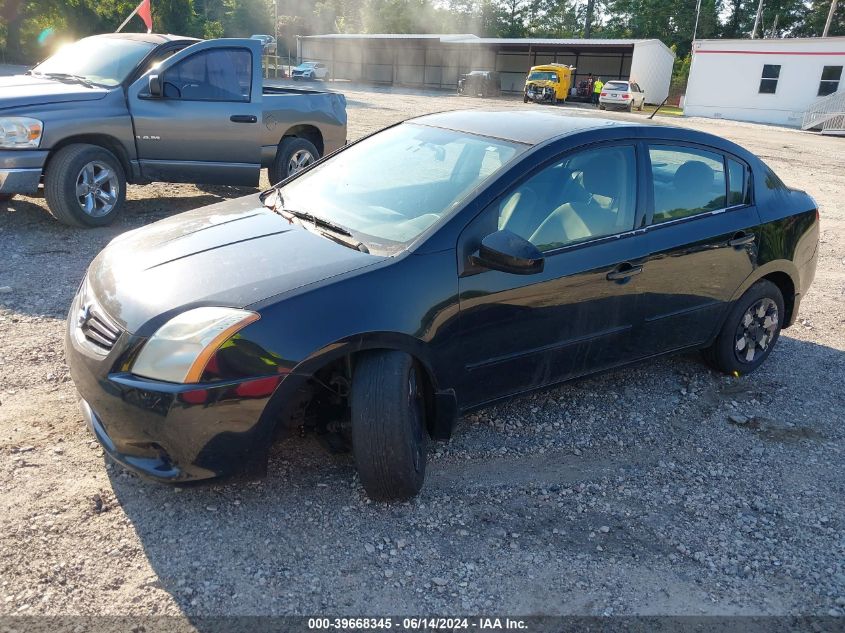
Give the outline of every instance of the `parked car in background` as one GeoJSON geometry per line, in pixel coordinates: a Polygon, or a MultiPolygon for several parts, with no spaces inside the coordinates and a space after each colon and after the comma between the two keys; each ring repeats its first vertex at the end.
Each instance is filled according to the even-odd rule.
{"type": "Polygon", "coordinates": [[[565,102],[569,95],[574,67],[561,64],[546,64],[548,65],[535,66],[531,68],[525,82],[524,91],[524,102],[534,101],[538,103],[543,102],[554,104],[561,102],[565,102]]]}
{"type": "Polygon", "coordinates": [[[260,169],[266,167],[271,182],[278,182],[346,143],[346,97],[328,92],[262,86],[261,43],[254,39],[227,39],[204,41],[169,35],[117,33],[86,38],[68,46],[23,75],[0,78],[0,195],[9,198],[17,193],[36,194],[42,185],[51,213],[62,222],[78,226],[101,226],[115,221],[124,206],[127,183],[176,182],[258,186],[260,169]]]}
{"type": "Polygon", "coordinates": [[[277,42],[275,37],[269,35],[253,34],[250,39],[256,39],[262,43],[262,53],[265,55],[276,55],[277,51],[277,42]]]}
{"type": "Polygon", "coordinates": [[[495,97],[501,95],[501,83],[499,73],[494,71],[472,71],[469,73],[461,75],[458,81],[457,92],[459,95],[479,97],[495,97]]]}
{"type": "Polygon", "coordinates": [[[819,232],[818,206],[809,194],[788,188],[759,158],[727,140],[691,130],[524,111],[455,111],[419,117],[364,138],[266,192],[178,215],[117,237],[93,260],[69,311],[66,339],[67,360],[87,421],[107,453],[124,466],[159,481],[188,481],[266,467],[269,446],[278,431],[312,431],[350,442],[363,488],[375,499],[405,499],[417,493],[425,480],[427,438],[447,439],[461,413],[510,396],[669,353],[700,348],[715,368],[733,375],[753,372],[768,358],[783,328],[793,324],[815,273],[819,232]]]}
{"type": "Polygon", "coordinates": [[[599,97],[599,105],[600,109],[604,110],[608,108],[619,108],[628,110],[629,112],[635,109],[642,110],[645,102],[645,94],[637,83],[632,81],[612,80],[605,83],[599,97]]]}
{"type": "Polygon", "coordinates": [[[306,61],[293,68],[291,72],[291,77],[295,80],[322,80],[326,78],[329,71],[327,65],[321,62],[306,61]]]}

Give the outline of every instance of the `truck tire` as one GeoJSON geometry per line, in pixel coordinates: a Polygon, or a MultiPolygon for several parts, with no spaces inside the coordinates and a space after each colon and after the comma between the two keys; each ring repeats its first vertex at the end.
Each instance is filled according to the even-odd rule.
{"type": "Polygon", "coordinates": [[[361,482],[370,499],[384,501],[405,500],[416,495],[424,483],[426,460],[426,437],[425,402],[420,368],[410,355],[396,351],[372,351],[363,354],[356,365],[350,397],[353,453],[361,482]]]}
{"type": "Polygon", "coordinates": [[[126,192],[126,178],[120,161],[109,151],[99,146],[86,144],[74,144],[61,148],[51,159],[46,170],[44,180],[45,197],[51,214],[59,221],[70,226],[93,227],[109,225],[117,219],[123,210],[126,192]]]}
{"type": "Polygon", "coordinates": [[[271,184],[275,185],[319,159],[320,155],[316,147],[308,140],[298,137],[286,137],[280,142],[273,165],[268,170],[268,178],[271,184]]]}
{"type": "Polygon", "coordinates": [[[754,284],[739,298],[731,309],[720,331],[712,345],[702,351],[705,360],[716,369],[727,374],[736,376],[750,373],[755,370],[765,361],[778,340],[785,315],[784,299],[778,287],[768,280],[761,280],[754,284]]]}

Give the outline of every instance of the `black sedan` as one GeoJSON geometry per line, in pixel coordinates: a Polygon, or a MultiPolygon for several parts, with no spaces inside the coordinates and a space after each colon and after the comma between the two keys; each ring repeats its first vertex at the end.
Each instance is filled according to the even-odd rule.
{"type": "Polygon", "coordinates": [[[460,414],[493,401],[662,354],[698,348],[717,369],[736,375],[754,371],[769,356],[782,328],[792,325],[815,272],[819,229],[818,206],[808,194],[788,188],[759,158],[727,140],[688,130],[523,111],[517,112],[451,112],[415,118],[358,141],[264,193],[188,212],[119,236],[93,261],[71,307],[67,331],[67,357],[88,424],[113,460],[157,480],[180,482],[266,468],[268,448],[280,431],[315,431],[333,448],[351,447],[363,487],[375,499],[402,499],[418,493],[424,480],[427,440],[448,438],[460,414]]]}

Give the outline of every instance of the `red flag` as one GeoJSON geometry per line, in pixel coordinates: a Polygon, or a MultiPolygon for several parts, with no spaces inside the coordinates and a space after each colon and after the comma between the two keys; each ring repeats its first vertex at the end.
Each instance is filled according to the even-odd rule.
{"type": "Polygon", "coordinates": [[[138,6],[136,10],[138,15],[144,22],[147,27],[147,32],[151,34],[152,30],[151,0],[142,0],[138,6]]]}

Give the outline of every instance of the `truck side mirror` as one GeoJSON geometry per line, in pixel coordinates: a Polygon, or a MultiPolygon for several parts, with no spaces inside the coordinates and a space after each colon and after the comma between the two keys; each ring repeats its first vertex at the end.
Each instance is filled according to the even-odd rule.
{"type": "Polygon", "coordinates": [[[148,79],[148,83],[149,95],[154,98],[160,98],[163,96],[162,85],[162,81],[160,75],[150,75],[148,79]]]}

